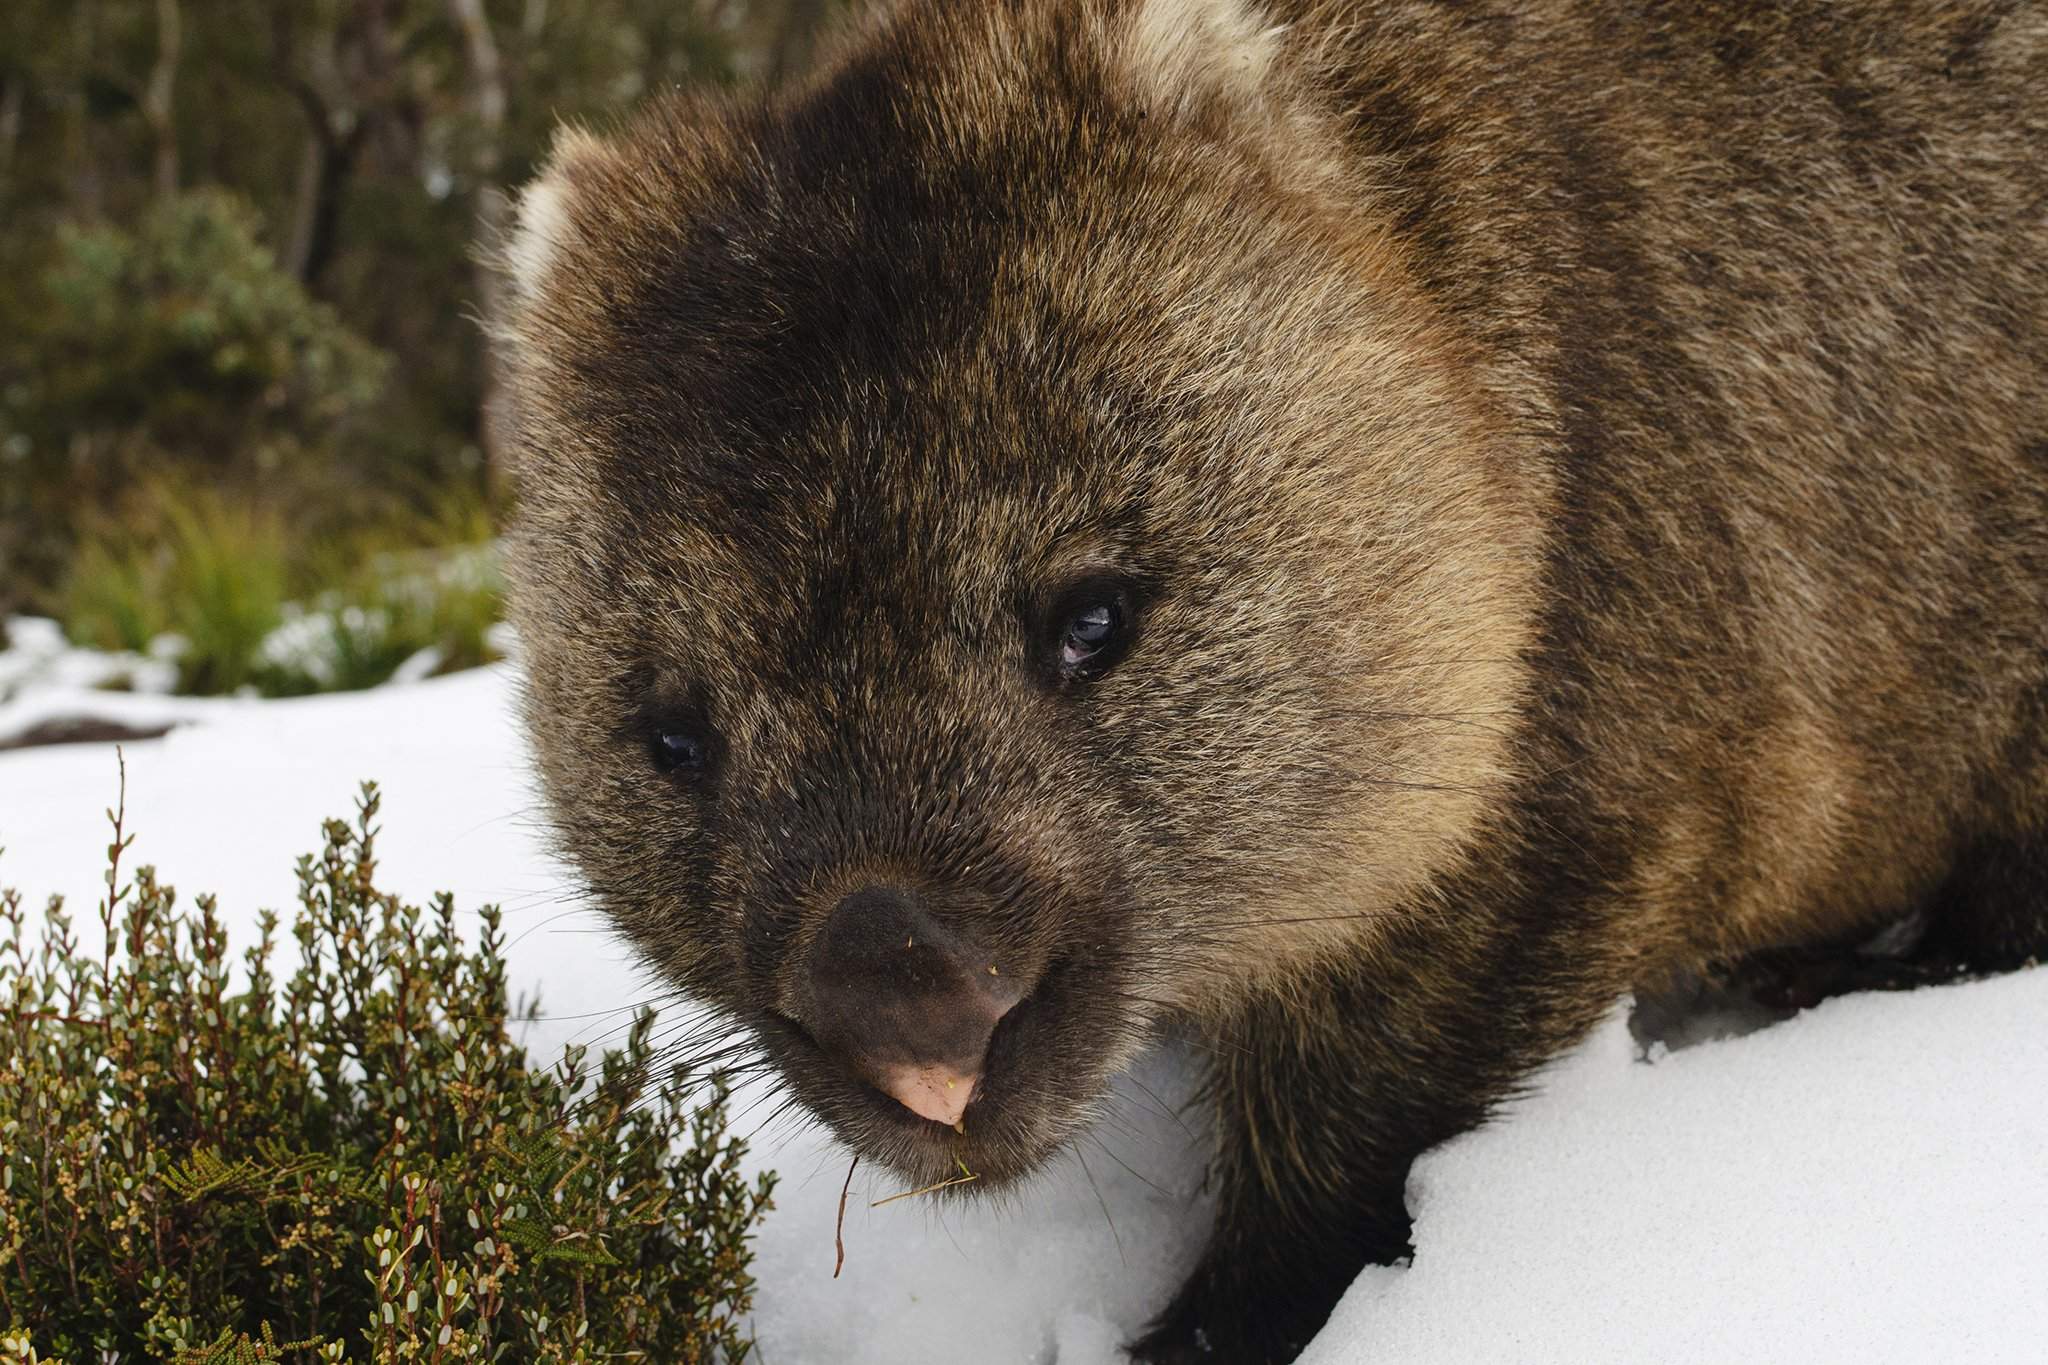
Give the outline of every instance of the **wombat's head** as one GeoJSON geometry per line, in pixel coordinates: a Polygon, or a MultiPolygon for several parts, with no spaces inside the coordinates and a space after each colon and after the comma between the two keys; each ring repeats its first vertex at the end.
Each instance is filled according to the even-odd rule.
{"type": "Polygon", "coordinates": [[[1373,951],[1383,914],[1450,863],[1499,779],[1533,548],[1488,404],[1376,225],[1369,171],[1345,160],[1304,59],[1230,0],[1045,5],[933,3],[899,12],[808,88],[766,102],[658,104],[610,139],[572,133],[522,203],[502,340],[523,467],[512,571],[530,678],[528,717],[557,828],[604,908],[670,978],[744,1022],[799,1096],[863,1152],[926,1180],[969,1166],[991,1184],[1019,1175],[1069,1136],[1158,1018],[1175,1010],[1217,1011],[1334,953],[1373,951]]]}

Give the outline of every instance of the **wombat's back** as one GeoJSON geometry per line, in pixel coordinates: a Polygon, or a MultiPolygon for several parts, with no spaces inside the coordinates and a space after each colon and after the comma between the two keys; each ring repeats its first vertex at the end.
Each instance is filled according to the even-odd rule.
{"type": "Polygon", "coordinates": [[[1493,356],[1492,382],[1557,461],[1543,664],[1548,745],[1531,760],[1577,773],[1557,792],[1646,891],[1646,911],[1688,908],[1671,930],[1688,950],[1717,954],[1857,927],[1914,903],[1982,831],[2048,824],[2042,741],[2048,612],[2048,12],[2028,4],[1669,5],[1507,2],[1503,5],[1295,5],[1293,18],[1322,28],[1350,101],[1356,138],[1380,156],[1400,202],[1397,232],[1449,314],[1493,356]]]}

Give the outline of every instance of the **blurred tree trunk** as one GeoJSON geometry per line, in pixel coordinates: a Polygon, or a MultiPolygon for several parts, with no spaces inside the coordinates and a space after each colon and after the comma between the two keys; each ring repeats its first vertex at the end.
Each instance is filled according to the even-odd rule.
{"type": "Polygon", "coordinates": [[[314,280],[332,256],[340,203],[360,144],[361,124],[345,122],[314,73],[336,66],[332,54],[333,34],[324,31],[311,40],[305,39],[290,0],[271,4],[271,37],[273,73],[298,101],[308,124],[295,190],[293,213],[283,260],[286,270],[304,284],[314,280]]]}
{"type": "Polygon", "coordinates": [[[182,22],[179,0],[156,0],[157,56],[141,101],[142,108],[155,140],[154,173],[154,191],[159,198],[168,198],[176,193],[179,185],[179,151],[175,112],[175,90],[183,43],[182,22]]]}
{"type": "Polygon", "coordinates": [[[496,171],[496,161],[508,104],[503,62],[482,0],[447,0],[449,11],[463,37],[472,110],[478,124],[479,159],[493,175],[496,171]]]}
{"type": "Polygon", "coordinates": [[[317,282],[333,258],[339,239],[339,218],[363,143],[365,125],[356,122],[337,134],[334,116],[316,99],[305,100],[310,125],[296,190],[293,219],[283,265],[296,278],[309,286],[317,282]]]}
{"type": "Polygon", "coordinates": [[[0,186],[4,186],[11,175],[16,150],[19,144],[27,91],[26,79],[20,77],[10,78],[0,77],[0,186]]]}
{"type": "Polygon", "coordinates": [[[317,287],[338,250],[341,214],[361,156],[379,124],[402,123],[409,151],[417,153],[417,110],[408,118],[393,118],[404,98],[398,82],[398,58],[392,37],[393,0],[358,0],[341,8],[336,22],[307,34],[302,23],[302,0],[274,0],[272,8],[272,46],[274,74],[299,102],[308,122],[308,142],[302,161],[285,265],[301,282],[317,287]]]}
{"type": "Polygon", "coordinates": [[[92,146],[88,86],[95,46],[97,5],[93,0],[77,0],[72,9],[72,49],[69,76],[61,100],[64,113],[64,153],[67,191],[73,211],[86,218],[98,218],[102,208],[102,184],[92,146]]]}
{"type": "MultiPolygon", "coordinates": [[[[475,179],[476,229],[473,275],[479,306],[487,321],[500,315],[502,284],[494,258],[503,245],[511,214],[511,198],[500,183],[503,173],[503,136],[509,102],[505,65],[482,0],[447,0],[449,11],[463,37],[470,109],[475,122],[471,169],[475,179]]],[[[502,489],[510,473],[504,450],[507,419],[504,394],[493,346],[484,346],[481,358],[478,435],[489,479],[502,489]]],[[[544,20],[529,3],[526,22],[534,25],[544,20]]]]}

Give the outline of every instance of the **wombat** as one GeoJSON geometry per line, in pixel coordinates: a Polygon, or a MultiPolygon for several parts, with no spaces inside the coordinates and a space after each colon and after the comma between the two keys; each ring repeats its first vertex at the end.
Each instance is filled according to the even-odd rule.
{"type": "Polygon", "coordinates": [[[1612,0],[902,0],[869,19],[819,74],[783,92],[659,99],[609,136],[569,131],[521,203],[500,340],[522,483],[510,557],[533,743],[559,837],[615,923],[666,975],[747,1029],[792,1092],[859,1153],[922,1185],[971,1168],[970,1195],[1028,1174],[1099,1112],[1108,1079],[1165,1025],[1209,1043],[1220,1210],[1207,1252],[1133,1353],[1145,1360],[1284,1361],[1314,1333],[1359,1267],[1408,1253],[1402,1182],[1418,1151],[1477,1123],[1636,986],[1784,950],[1852,957],[1865,935],[1908,914],[1926,927],[1902,974],[2012,968],[2048,945],[2048,10],[2030,4],[1879,0],[1643,4],[1612,0]]]}

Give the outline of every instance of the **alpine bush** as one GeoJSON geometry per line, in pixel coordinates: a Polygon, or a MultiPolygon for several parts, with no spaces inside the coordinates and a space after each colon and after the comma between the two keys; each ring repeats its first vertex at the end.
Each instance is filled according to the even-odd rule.
{"type": "Polygon", "coordinates": [[[657,1068],[648,1011],[595,1066],[575,1047],[553,1068],[532,1068],[513,1038],[499,913],[486,908],[473,949],[463,946],[447,895],[421,910],[375,887],[376,789],[365,787],[354,822],[328,821],[320,851],[298,861],[297,969],[273,976],[278,917],[266,911],[238,982],[214,899],[200,896],[188,911],[148,867],[122,881],[128,843],[117,808],[93,944],[55,900],[34,946],[19,895],[0,892],[0,1325],[0,1362],[422,1362],[743,1361],[749,1356],[750,1231],[769,1206],[772,1177],[743,1178],[743,1142],[726,1134],[727,1094],[720,1081],[657,1068]]]}

